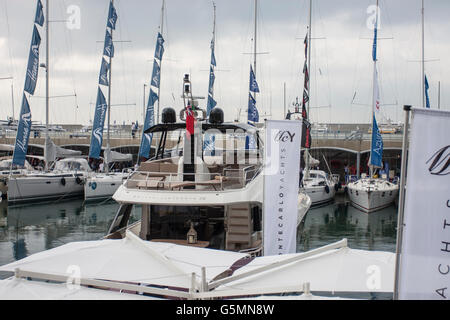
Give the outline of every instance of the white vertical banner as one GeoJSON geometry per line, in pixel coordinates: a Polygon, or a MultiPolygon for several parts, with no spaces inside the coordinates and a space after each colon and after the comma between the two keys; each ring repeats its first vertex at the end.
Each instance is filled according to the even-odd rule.
{"type": "Polygon", "coordinates": [[[399,282],[399,299],[417,299],[450,300],[450,112],[425,109],[412,109],[411,135],[408,159],[405,202],[403,239],[401,252],[398,284],[399,282]]]}
{"type": "Polygon", "coordinates": [[[263,209],[264,215],[263,219],[264,233],[264,255],[276,255],[296,252],[296,234],[297,228],[298,206],[299,177],[300,171],[300,156],[302,128],[302,122],[290,120],[266,120],[264,157],[265,161],[264,174],[264,194],[263,209]]]}

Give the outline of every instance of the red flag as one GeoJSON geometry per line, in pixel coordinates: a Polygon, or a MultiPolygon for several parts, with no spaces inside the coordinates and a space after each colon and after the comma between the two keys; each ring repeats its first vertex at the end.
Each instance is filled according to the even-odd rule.
{"type": "Polygon", "coordinates": [[[186,108],[186,130],[189,138],[192,135],[194,135],[194,125],[195,121],[192,109],[190,104],[189,102],[186,108]]]}

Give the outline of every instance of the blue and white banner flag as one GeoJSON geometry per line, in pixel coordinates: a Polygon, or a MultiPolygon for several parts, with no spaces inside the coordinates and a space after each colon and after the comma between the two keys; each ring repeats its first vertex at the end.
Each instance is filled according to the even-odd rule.
{"type": "Polygon", "coordinates": [[[216,66],[216,62],[215,55],[214,50],[215,52],[215,47],[214,40],[212,40],[211,43],[211,65],[216,66]]]}
{"type": "Polygon", "coordinates": [[[253,71],[251,64],[250,67],[250,82],[249,91],[254,93],[259,92],[259,88],[257,83],[256,80],[255,75],[253,71]]]}
{"type": "Polygon", "coordinates": [[[259,115],[258,111],[256,107],[256,101],[251,94],[252,93],[249,93],[248,112],[248,121],[257,122],[259,121],[259,115]]]}
{"type": "Polygon", "coordinates": [[[374,114],[373,119],[372,139],[371,146],[370,165],[377,168],[382,168],[383,141],[381,134],[378,127],[375,115],[374,114]]]}
{"type": "Polygon", "coordinates": [[[38,77],[39,65],[39,47],[41,42],[41,38],[37,29],[34,25],[32,40],[30,49],[27,69],[24,90],[25,91],[32,95],[34,94],[37,81],[38,77]]]}
{"type": "Polygon", "coordinates": [[[115,8],[112,2],[112,1],[110,2],[109,11],[107,24],[107,28],[108,27],[114,30],[116,25],[117,17],[117,13],[115,8]]]}
{"type": "Polygon", "coordinates": [[[43,26],[44,22],[43,6],[40,0],[37,1],[37,6],[35,18],[35,23],[39,25],[39,26],[43,26]]]}
{"type": "Polygon", "coordinates": [[[103,55],[107,56],[108,57],[114,57],[114,46],[112,36],[109,30],[107,28],[106,32],[104,44],[104,50],[103,55]]]}
{"type": "Polygon", "coordinates": [[[163,56],[164,51],[164,47],[163,45],[165,41],[161,34],[158,32],[156,45],[155,49],[155,53],[154,57],[159,60],[161,61],[163,56]]]}
{"type": "Polygon", "coordinates": [[[29,105],[26,97],[24,93],[23,96],[21,111],[18,126],[16,139],[13,157],[12,163],[18,165],[23,166],[25,162],[28,146],[29,138],[31,130],[31,123],[32,125],[31,117],[31,113],[29,105]]]}
{"type": "Polygon", "coordinates": [[[217,104],[217,102],[211,97],[213,96],[208,95],[207,108],[207,114],[208,118],[211,111],[217,104]]]}
{"type": "MultiPolygon", "coordinates": [[[[158,95],[150,88],[150,92],[146,112],[145,122],[143,126],[143,132],[144,132],[148,129],[154,125],[154,105],[158,99],[158,95]]],[[[140,146],[139,152],[139,156],[145,158],[149,158],[150,154],[152,139],[153,134],[151,133],[147,134],[143,133],[140,146]]]]}
{"type": "Polygon", "coordinates": [[[102,59],[102,63],[99,78],[99,84],[107,86],[109,85],[108,76],[109,68],[109,64],[103,57],[102,59]]]}
{"type": "Polygon", "coordinates": [[[154,60],[152,76],[151,81],[151,85],[157,88],[159,88],[160,82],[160,67],[156,60],[154,60]]]}
{"type": "Polygon", "coordinates": [[[429,91],[429,86],[426,74],[425,77],[425,90],[426,104],[426,108],[430,108],[430,103],[428,89],[429,91]]]}
{"type": "Polygon", "coordinates": [[[213,88],[215,80],[215,76],[214,71],[212,66],[210,66],[210,69],[209,84],[208,92],[211,96],[213,93],[213,88]]]}
{"type": "Polygon", "coordinates": [[[92,158],[99,159],[102,145],[104,124],[106,116],[108,106],[104,95],[99,86],[98,88],[98,92],[95,112],[93,125],[92,129],[90,150],[89,153],[89,157],[92,158]]]}
{"type": "Polygon", "coordinates": [[[373,106],[373,123],[372,134],[371,153],[369,165],[378,168],[382,168],[383,141],[382,137],[377,124],[377,118],[380,114],[380,99],[378,83],[378,74],[375,68],[374,77],[374,84],[373,99],[374,97],[373,106]]]}

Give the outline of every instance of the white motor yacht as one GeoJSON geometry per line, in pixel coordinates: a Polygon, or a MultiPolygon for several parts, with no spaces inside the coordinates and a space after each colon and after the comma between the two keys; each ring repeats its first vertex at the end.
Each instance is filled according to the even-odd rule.
{"type": "MultiPolygon", "coordinates": [[[[147,133],[152,133],[160,139],[155,157],[143,163],[139,167],[116,192],[112,198],[121,204],[106,238],[123,238],[127,229],[145,240],[199,246],[233,251],[248,252],[258,255],[262,250],[263,154],[263,142],[260,138],[258,129],[247,124],[235,123],[223,123],[223,112],[216,107],[211,111],[209,123],[197,121],[195,139],[186,139],[186,123],[175,123],[176,115],[174,109],[166,108],[163,112],[163,123],[152,126],[147,133]],[[202,148],[203,135],[206,130],[214,130],[216,152],[212,155],[202,148]],[[133,205],[142,205],[142,219],[133,225],[127,225],[133,205]],[[170,155],[164,149],[172,146],[177,139],[183,143],[183,152],[170,155]],[[258,147],[249,151],[244,148],[246,135],[253,135],[258,147]],[[198,150],[191,154],[195,164],[186,163],[185,158],[190,156],[185,150],[198,150]],[[198,241],[189,242],[189,236],[194,234],[198,241]]],[[[308,195],[299,193],[298,224],[302,220],[311,203],[308,195]]]]}
{"type": "Polygon", "coordinates": [[[82,196],[84,190],[83,186],[85,174],[91,170],[86,159],[82,158],[66,158],[56,162],[53,171],[38,173],[36,172],[27,174],[23,176],[11,177],[8,183],[8,202],[14,203],[30,201],[47,200],[72,197],[77,196],[82,196]]]}

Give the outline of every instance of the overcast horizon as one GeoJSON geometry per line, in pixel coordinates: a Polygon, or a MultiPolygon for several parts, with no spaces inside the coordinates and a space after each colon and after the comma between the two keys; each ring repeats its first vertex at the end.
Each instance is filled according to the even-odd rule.
{"type": "MultiPolygon", "coordinates": [[[[313,4],[311,58],[311,122],[332,123],[369,123],[371,111],[373,65],[371,56],[373,31],[367,25],[374,13],[367,9],[375,4],[376,0],[315,0],[313,4]]],[[[93,120],[109,0],[50,0],[50,124],[88,124],[93,120]],[[74,14],[73,8],[79,8],[79,16],[74,14]]],[[[296,97],[301,98],[303,89],[304,39],[307,29],[309,0],[258,0],[258,53],[256,75],[260,90],[256,98],[260,118],[282,119],[284,106],[283,86],[286,82],[286,105],[291,110],[296,97]]],[[[144,84],[147,100],[157,32],[161,19],[161,0],[114,0],[118,18],[114,33],[115,53],[112,64],[112,99],[111,122],[130,124],[135,121],[142,123],[144,84]]],[[[397,122],[403,120],[402,106],[406,104],[421,107],[421,0],[380,0],[380,25],[378,48],[378,69],[383,113],[385,118],[397,122]]],[[[163,31],[165,49],[161,71],[161,109],[169,105],[179,111],[183,105],[181,94],[184,74],[191,74],[193,95],[207,97],[213,18],[213,2],[209,0],[166,0],[163,31]]],[[[252,61],[254,18],[254,0],[215,0],[217,12],[216,27],[216,56],[217,64],[214,97],[218,106],[224,110],[226,121],[233,121],[241,108],[241,122],[246,120],[249,79],[249,67],[252,61]]],[[[36,5],[36,0],[0,0],[0,78],[13,77],[13,80],[0,80],[0,119],[5,120],[12,115],[11,96],[11,83],[14,85],[14,117],[18,119],[36,5]]],[[[432,108],[438,108],[438,82],[440,82],[440,109],[449,110],[450,76],[444,71],[450,69],[450,49],[447,38],[450,33],[450,0],[425,0],[425,71],[430,86],[429,93],[432,108]]],[[[45,122],[45,71],[40,67],[35,95],[29,99],[33,121],[45,122]]],[[[40,63],[45,62],[45,29],[38,27],[41,36],[40,63]]],[[[206,109],[206,99],[199,102],[201,107],[206,109]]]]}

